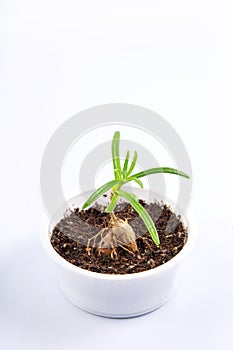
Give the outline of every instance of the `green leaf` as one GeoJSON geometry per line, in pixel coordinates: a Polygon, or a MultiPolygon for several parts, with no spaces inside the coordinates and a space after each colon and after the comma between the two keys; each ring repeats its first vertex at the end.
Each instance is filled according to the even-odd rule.
{"type": "Polygon", "coordinates": [[[127,172],[126,178],[127,177],[132,173],[132,172],[136,164],[137,159],[138,155],[137,151],[135,151],[134,154],[132,162],[130,167],[128,171],[127,172]]]}
{"type": "Polygon", "coordinates": [[[82,209],[84,209],[86,208],[95,201],[102,195],[115,185],[122,183],[117,180],[113,180],[109,182],[108,182],[96,190],[88,199],[84,204],[82,207],[82,209]]]}
{"type": "Polygon", "coordinates": [[[122,176],[123,174],[123,179],[127,178],[126,177],[127,170],[128,168],[129,156],[130,152],[128,151],[127,150],[126,156],[123,167],[122,176]]]}
{"type": "Polygon", "coordinates": [[[133,176],[128,178],[127,177],[127,182],[130,181],[134,181],[142,188],[143,188],[143,184],[140,180],[133,176]]]}
{"type": "Polygon", "coordinates": [[[114,175],[116,180],[120,180],[121,178],[121,167],[119,155],[119,150],[120,136],[120,132],[118,131],[117,130],[114,134],[112,142],[112,158],[114,170],[114,175]]]}
{"type": "Polygon", "coordinates": [[[116,206],[118,201],[118,196],[119,198],[118,194],[114,193],[113,195],[110,203],[106,209],[105,212],[109,213],[113,211],[114,210],[116,206]]]}
{"type": "Polygon", "coordinates": [[[135,198],[132,194],[122,190],[117,190],[116,193],[120,196],[126,199],[138,214],[139,214],[148,230],[155,244],[159,246],[160,242],[158,234],[156,228],[152,219],[145,209],[135,198]]]}
{"type": "Polygon", "coordinates": [[[135,200],[136,201],[138,202],[138,198],[136,194],[131,193],[131,195],[135,200]]]}
{"type": "Polygon", "coordinates": [[[187,178],[191,178],[188,175],[183,172],[173,168],[166,167],[163,167],[159,168],[153,168],[146,170],[143,171],[135,174],[133,174],[133,177],[139,178],[153,174],[162,173],[168,173],[178,175],[187,178]]]}

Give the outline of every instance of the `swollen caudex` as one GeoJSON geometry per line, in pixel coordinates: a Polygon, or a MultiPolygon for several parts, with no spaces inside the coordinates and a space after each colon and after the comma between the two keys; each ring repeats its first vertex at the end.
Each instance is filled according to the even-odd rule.
{"type": "Polygon", "coordinates": [[[118,218],[111,212],[111,219],[107,228],[105,228],[100,231],[94,236],[88,240],[87,248],[86,249],[89,255],[91,251],[90,245],[92,245],[92,248],[97,248],[98,255],[110,255],[112,258],[117,257],[117,252],[116,248],[120,247],[129,252],[133,254],[138,250],[137,246],[135,233],[131,226],[125,221],[118,218]],[[96,244],[96,240],[99,238],[101,239],[96,244]]]}

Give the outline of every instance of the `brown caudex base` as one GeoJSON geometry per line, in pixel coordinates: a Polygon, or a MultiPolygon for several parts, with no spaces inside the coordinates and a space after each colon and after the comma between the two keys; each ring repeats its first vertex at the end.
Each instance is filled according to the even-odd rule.
{"type": "Polygon", "coordinates": [[[127,219],[123,220],[116,217],[114,213],[110,213],[111,218],[107,227],[99,231],[98,233],[88,240],[87,248],[86,249],[90,256],[91,252],[90,244],[92,240],[93,242],[92,248],[97,248],[98,255],[109,255],[113,258],[118,256],[116,248],[118,246],[130,253],[134,253],[138,250],[136,240],[136,236],[134,231],[132,227],[128,224],[127,219]],[[102,237],[97,245],[96,242],[97,237],[102,237]]]}

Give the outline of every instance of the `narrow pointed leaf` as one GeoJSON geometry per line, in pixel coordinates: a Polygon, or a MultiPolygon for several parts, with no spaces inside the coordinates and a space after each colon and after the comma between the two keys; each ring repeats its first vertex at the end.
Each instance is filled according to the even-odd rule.
{"type": "Polygon", "coordinates": [[[117,130],[114,134],[112,142],[112,156],[114,171],[115,179],[117,180],[121,179],[121,167],[119,155],[119,150],[120,136],[120,132],[118,131],[117,130]]]}
{"type": "Polygon", "coordinates": [[[130,153],[131,152],[127,151],[126,156],[123,167],[122,176],[123,174],[123,179],[127,178],[126,177],[126,175],[128,167],[129,157],[130,153]]]}
{"type": "Polygon", "coordinates": [[[136,164],[137,159],[138,155],[137,151],[135,151],[134,154],[132,162],[128,171],[127,172],[127,176],[126,174],[127,178],[132,172],[136,164]]]}
{"type": "Polygon", "coordinates": [[[84,204],[82,207],[82,209],[84,209],[86,208],[95,201],[106,192],[111,188],[116,185],[119,184],[119,181],[115,180],[111,180],[113,181],[108,182],[96,190],[88,199],[84,204]]]}
{"type": "Polygon", "coordinates": [[[116,206],[118,201],[118,196],[119,198],[118,194],[114,193],[110,203],[106,209],[105,212],[109,213],[113,211],[114,210],[116,206]]]}
{"type": "Polygon", "coordinates": [[[133,176],[128,178],[127,177],[127,182],[130,181],[134,181],[142,188],[143,188],[143,184],[142,181],[141,181],[137,178],[133,176]]]}
{"type": "Polygon", "coordinates": [[[126,199],[134,209],[139,215],[142,219],[150,234],[155,244],[159,246],[160,242],[158,234],[156,228],[152,219],[145,209],[135,198],[131,193],[121,190],[117,190],[116,193],[120,196],[126,199]]]}
{"type": "Polygon", "coordinates": [[[133,174],[133,177],[139,178],[153,174],[164,173],[168,173],[178,175],[186,178],[190,178],[187,174],[183,172],[173,168],[166,167],[163,167],[159,168],[153,168],[146,170],[143,171],[135,174],[133,174]]]}

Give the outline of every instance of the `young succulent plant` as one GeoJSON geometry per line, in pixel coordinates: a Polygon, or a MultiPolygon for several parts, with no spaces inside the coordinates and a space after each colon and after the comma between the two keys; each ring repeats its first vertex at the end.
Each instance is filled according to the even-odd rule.
{"type": "Polygon", "coordinates": [[[143,206],[139,202],[137,196],[122,189],[122,186],[132,181],[136,182],[143,189],[143,184],[140,179],[141,178],[152,174],[167,173],[178,175],[189,179],[189,176],[183,172],[173,168],[165,167],[153,168],[136,173],[132,175],[134,169],[137,161],[138,153],[135,151],[130,165],[129,162],[130,153],[128,150],[123,165],[121,165],[119,149],[120,143],[120,131],[115,131],[112,142],[112,159],[115,179],[106,183],[96,190],[87,200],[81,209],[85,209],[88,207],[100,197],[108,191],[111,190],[110,195],[110,201],[105,211],[106,213],[110,213],[111,218],[108,227],[101,230],[94,236],[88,240],[87,249],[89,255],[91,251],[90,245],[92,240],[93,242],[92,248],[97,247],[98,255],[102,254],[111,255],[112,258],[117,257],[117,252],[116,248],[119,246],[129,252],[134,254],[138,250],[137,248],[136,237],[133,228],[128,224],[127,220],[121,220],[114,214],[114,210],[118,203],[119,197],[126,199],[132,207],[139,215],[143,221],[152,239],[156,245],[160,244],[159,236],[153,220],[143,206]],[[97,237],[100,237],[98,244],[96,244],[97,237]]]}

